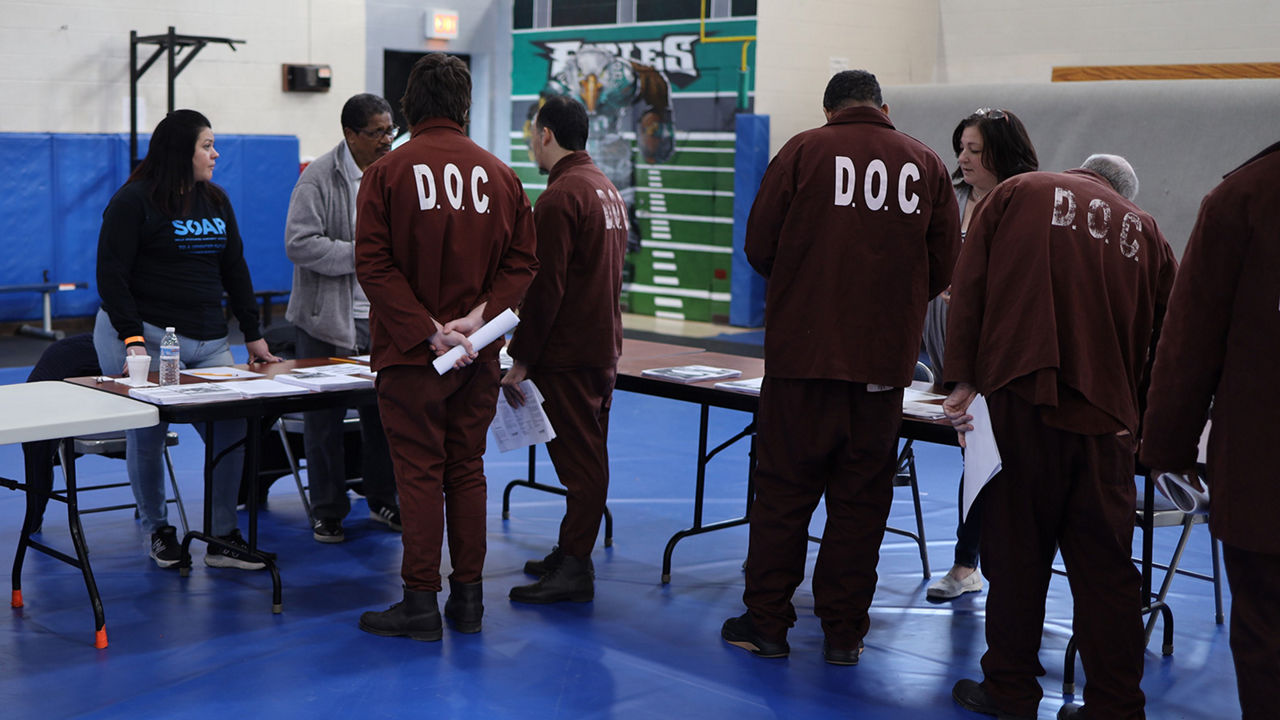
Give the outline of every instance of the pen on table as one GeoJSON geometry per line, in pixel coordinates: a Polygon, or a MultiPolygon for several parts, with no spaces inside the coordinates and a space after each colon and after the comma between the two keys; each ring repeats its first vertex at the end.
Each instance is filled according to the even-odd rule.
{"type": "Polygon", "coordinates": [[[189,374],[206,377],[233,377],[233,374],[229,373],[215,373],[192,371],[188,371],[189,374]]]}
{"type": "Polygon", "coordinates": [[[330,357],[328,359],[331,361],[344,363],[365,365],[365,363],[350,358],[330,357]]]}

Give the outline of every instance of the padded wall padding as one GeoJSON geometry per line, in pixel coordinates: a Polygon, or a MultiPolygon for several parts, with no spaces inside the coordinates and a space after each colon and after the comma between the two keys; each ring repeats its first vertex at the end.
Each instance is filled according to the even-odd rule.
{"type": "MultiPolygon", "coordinates": [[[[96,248],[103,209],[129,174],[128,135],[0,133],[0,239],[9,251],[0,255],[0,286],[40,283],[47,268],[51,282],[88,282],[91,288],[53,294],[54,317],[88,316],[96,312],[99,300],[96,290],[96,248]]],[[[283,251],[283,233],[289,197],[298,176],[298,140],[291,136],[217,135],[218,162],[213,180],[227,190],[237,214],[255,290],[288,290],[293,270],[283,251]]],[[[41,296],[37,293],[0,293],[0,321],[31,320],[41,316],[41,296]]],[[[139,137],[139,153],[145,154],[150,136],[139,137]]]]}
{"type": "MultiPolygon", "coordinates": [[[[239,136],[241,146],[233,159],[238,172],[235,177],[235,186],[241,194],[233,200],[245,246],[255,290],[288,291],[291,287],[293,266],[286,256],[284,248],[284,230],[290,196],[299,176],[299,143],[295,136],[239,136]]],[[[215,182],[231,181],[215,170],[215,182]]],[[[219,148],[223,158],[232,154],[219,148]]],[[[230,193],[233,187],[226,186],[230,193]]]]}
{"type": "MultiPolygon", "coordinates": [[[[97,312],[98,298],[92,287],[95,283],[96,265],[96,247],[103,211],[127,174],[125,156],[113,151],[118,142],[112,135],[53,135],[52,182],[53,231],[52,238],[53,256],[49,276],[53,282],[90,282],[90,289],[54,293],[52,297],[54,317],[86,316],[97,312]]],[[[38,302],[39,296],[31,296],[38,302]]]]}
{"type": "MultiPolygon", "coordinates": [[[[55,250],[53,238],[52,136],[46,134],[0,133],[0,241],[5,251],[0,253],[0,286],[32,284],[43,282],[42,271],[47,268],[52,272],[55,250]]],[[[0,293],[0,319],[40,318],[42,305],[39,293],[0,293]]]]}
{"type": "Polygon", "coordinates": [[[730,324],[742,327],[758,327],[764,325],[764,305],[766,282],[751,266],[744,253],[745,230],[750,211],[769,161],[769,115],[738,114],[736,118],[736,138],[734,175],[733,250],[731,281],[730,324]]]}

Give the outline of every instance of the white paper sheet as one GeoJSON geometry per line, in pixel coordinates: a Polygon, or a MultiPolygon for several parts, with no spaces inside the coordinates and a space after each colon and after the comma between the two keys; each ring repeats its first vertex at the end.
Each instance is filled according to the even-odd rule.
{"type": "MultiPolygon", "coordinates": [[[[519,322],[518,318],[512,310],[508,308],[486,323],[468,338],[473,347],[477,352],[516,327],[519,322]]],[[[433,365],[439,374],[443,375],[453,368],[454,364],[465,352],[463,346],[459,345],[452,348],[447,352],[434,360],[433,365]]]]}
{"type": "Polygon", "coordinates": [[[500,452],[526,447],[547,442],[557,436],[542,407],[543,397],[532,380],[525,380],[519,385],[526,397],[526,403],[518,408],[511,407],[503,394],[499,393],[496,413],[489,428],[500,452]]]}
{"type": "Polygon", "coordinates": [[[975,396],[967,411],[973,418],[972,424],[975,429],[965,434],[966,444],[964,458],[962,518],[966,518],[971,506],[981,490],[1002,467],[1002,462],[992,427],[988,408],[985,398],[980,394],[975,396]]]}
{"type": "Polygon", "coordinates": [[[1207,486],[1200,484],[1197,478],[1190,477],[1186,474],[1165,472],[1155,478],[1154,483],[1157,490],[1171,501],[1177,509],[1185,513],[1208,513],[1210,505],[1210,498],[1207,486]]]}
{"type": "Polygon", "coordinates": [[[180,370],[181,374],[209,380],[233,380],[265,377],[261,374],[229,366],[218,366],[180,370]]]}

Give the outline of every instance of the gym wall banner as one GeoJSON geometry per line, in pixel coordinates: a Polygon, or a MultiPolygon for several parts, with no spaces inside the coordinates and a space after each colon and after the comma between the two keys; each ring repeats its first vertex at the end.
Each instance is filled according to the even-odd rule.
{"type": "MultiPolygon", "coordinates": [[[[586,105],[591,123],[587,151],[620,191],[629,208],[630,241],[621,300],[626,312],[700,321],[728,321],[733,217],[735,116],[739,110],[751,112],[755,43],[747,44],[744,70],[744,42],[705,42],[697,21],[514,30],[511,164],[519,174],[533,202],[546,184],[528,152],[529,123],[543,97],[568,94],[586,105]]],[[[706,21],[705,39],[750,37],[755,35],[755,19],[706,21]]]]}

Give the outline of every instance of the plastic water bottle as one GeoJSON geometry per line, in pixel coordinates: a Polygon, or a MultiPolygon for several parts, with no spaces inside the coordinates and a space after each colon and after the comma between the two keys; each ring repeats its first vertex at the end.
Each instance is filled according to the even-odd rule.
{"type": "Polygon", "coordinates": [[[180,349],[178,338],[174,327],[166,327],[160,346],[159,384],[162,386],[179,384],[179,371],[180,349]]]}

